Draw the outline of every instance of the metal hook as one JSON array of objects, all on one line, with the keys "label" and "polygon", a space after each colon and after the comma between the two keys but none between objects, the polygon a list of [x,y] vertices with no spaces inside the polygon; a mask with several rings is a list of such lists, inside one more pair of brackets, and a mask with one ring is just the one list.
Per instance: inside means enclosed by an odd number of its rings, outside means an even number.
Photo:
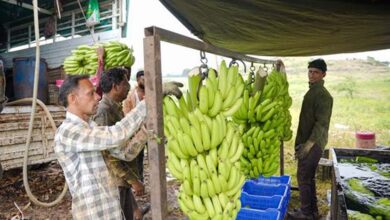
[{"label": "metal hook", "polygon": [[230,67],[235,64],[237,64],[238,65],[236,61],[237,60],[233,58],[230,62],[229,64],[229,68]]},{"label": "metal hook", "polygon": [[200,51],[200,59],[201,63],[207,65],[208,60],[207,60],[206,56],[205,51]]},{"label": "metal hook", "polygon": [[250,71],[253,72],[254,72],[256,68],[255,67],[253,62],[251,62]]},{"label": "metal hook", "polygon": [[202,64],[199,66],[199,70],[202,76],[202,79],[204,79],[208,77],[208,68],[209,70],[207,63],[208,61],[206,57],[205,51],[200,51],[200,60]]},{"label": "metal hook", "polygon": [[243,64],[244,68],[244,72],[246,72],[246,64],[242,61],[244,60],[235,59],[233,58],[229,65],[229,67],[230,67],[235,64],[238,66],[240,65],[236,62],[239,61]]},{"label": "metal hook", "polygon": [[267,68],[266,64],[265,62],[263,68],[266,73],[268,73],[268,66]]},{"label": "metal hook", "polygon": [[250,69],[250,73],[249,71],[250,77],[250,83],[254,83],[255,79],[255,71],[256,69],[253,62],[251,62],[251,65],[249,69]]}]

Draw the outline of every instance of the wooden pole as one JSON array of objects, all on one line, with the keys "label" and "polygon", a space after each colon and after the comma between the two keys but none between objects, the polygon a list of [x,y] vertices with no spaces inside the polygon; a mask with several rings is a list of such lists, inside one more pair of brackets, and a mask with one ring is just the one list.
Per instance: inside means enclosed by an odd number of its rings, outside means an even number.
[{"label": "wooden pole", "polygon": [[285,142],[281,141],[280,148],[280,174],[281,176],[284,175],[284,143]]},{"label": "wooden pole", "polygon": [[144,62],[145,84],[145,97],[147,109],[147,127],[149,134],[152,134],[156,138],[149,138],[148,143],[149,168],[150,170],[151,204],[152,218],[154,220],[165,220],[167,215],[167,199],[166,184],[165,161],[165,152],[163,140],[163,131],[162,86],[161,61],[160,36],[148,36],[144,38]]}]

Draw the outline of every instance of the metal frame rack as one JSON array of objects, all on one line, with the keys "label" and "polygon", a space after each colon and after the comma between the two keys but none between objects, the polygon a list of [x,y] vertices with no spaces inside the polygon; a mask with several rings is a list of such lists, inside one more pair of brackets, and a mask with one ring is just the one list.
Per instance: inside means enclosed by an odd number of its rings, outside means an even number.
[{"label": "metal frame rack", "polygon": [[[207,43],[197,40],[169,31],[154,26],[145,28],[144,49],[144,62],[145,82],[146,102],[148,111],[147,126],[149,131],[149,135],[156,138],[150,138],[148,142],[151,192],[152,218],[161,220],[166,219],[167,213],[167,199],[166,184],[165,161],[165,155],[163,138],[163,124],[162,95],[161,53],[160,42],[163,41],[170,43],[179,45],[201,51],[202,52],[207,52],[231,58],[235,60],[241,60],[254,63],[275,64],[277,60],[272,60],[260,59],[224,49],[216,47]],[[281,144],[281,159],[283,158],[283,144]],[[283,159],[281,161],[281,173],[283,173]]]}]

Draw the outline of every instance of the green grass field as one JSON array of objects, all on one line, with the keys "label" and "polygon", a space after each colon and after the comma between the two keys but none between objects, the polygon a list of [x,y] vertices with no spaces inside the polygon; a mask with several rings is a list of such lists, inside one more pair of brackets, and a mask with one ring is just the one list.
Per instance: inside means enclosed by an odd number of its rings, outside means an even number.
[{"label": "green grass field", "polygon": [[[333,111],[329,133],[329,139],[327,147],[342,147],[353,148],[355,145],[355,131],[371,131],[376,133],[376,141],[377,145],[390,146],[390,68],[375,61],[355,60],[339,60],[335,61],[329,60],[328,62],[328,71],[325,81],[325,86],[334,98],[334,102]],[[293,185],[297,186],[296,177],[296,162],[294,159],[293,144],[299,116],[300,109],[303,97],[308,89],[307,76],[307,64],[308,58],[286,58],[284,61],[290,86],[289,91],[293,100],[293,104],[290,110],[292,115],[292,129],[294,133],[293,139],[285,143],[285,173],[292,176],[293,181]],[[327,202],[326,195],[331,186],[330,180],[324,181],[317,180],[318,203],[320,208],[320,215],[325,216],[329,209]],[[298,192],[293,192],[290,204],[290,209],[299,207],[299,202]],[[175,78],[163,78],[167,81],[174,80],[186,83],[186,78],[180,77]]]}]

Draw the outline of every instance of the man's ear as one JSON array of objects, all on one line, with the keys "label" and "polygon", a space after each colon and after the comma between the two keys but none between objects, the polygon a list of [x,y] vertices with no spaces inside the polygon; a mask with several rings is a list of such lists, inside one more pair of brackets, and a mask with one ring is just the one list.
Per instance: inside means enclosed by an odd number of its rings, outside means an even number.
[{"label": "man's ear", "polygon": [[113,83],[111,91],[112,90],[117,91],[118,89],[118,85],[114,84]]},{"label": "man's ear", "polygon": [[72,92],[68,95],[67,100],[68,100],[68,104],[72,104],[70,103],[74,104],[76,101],[77,97],[75,93],[73,92]]}]

